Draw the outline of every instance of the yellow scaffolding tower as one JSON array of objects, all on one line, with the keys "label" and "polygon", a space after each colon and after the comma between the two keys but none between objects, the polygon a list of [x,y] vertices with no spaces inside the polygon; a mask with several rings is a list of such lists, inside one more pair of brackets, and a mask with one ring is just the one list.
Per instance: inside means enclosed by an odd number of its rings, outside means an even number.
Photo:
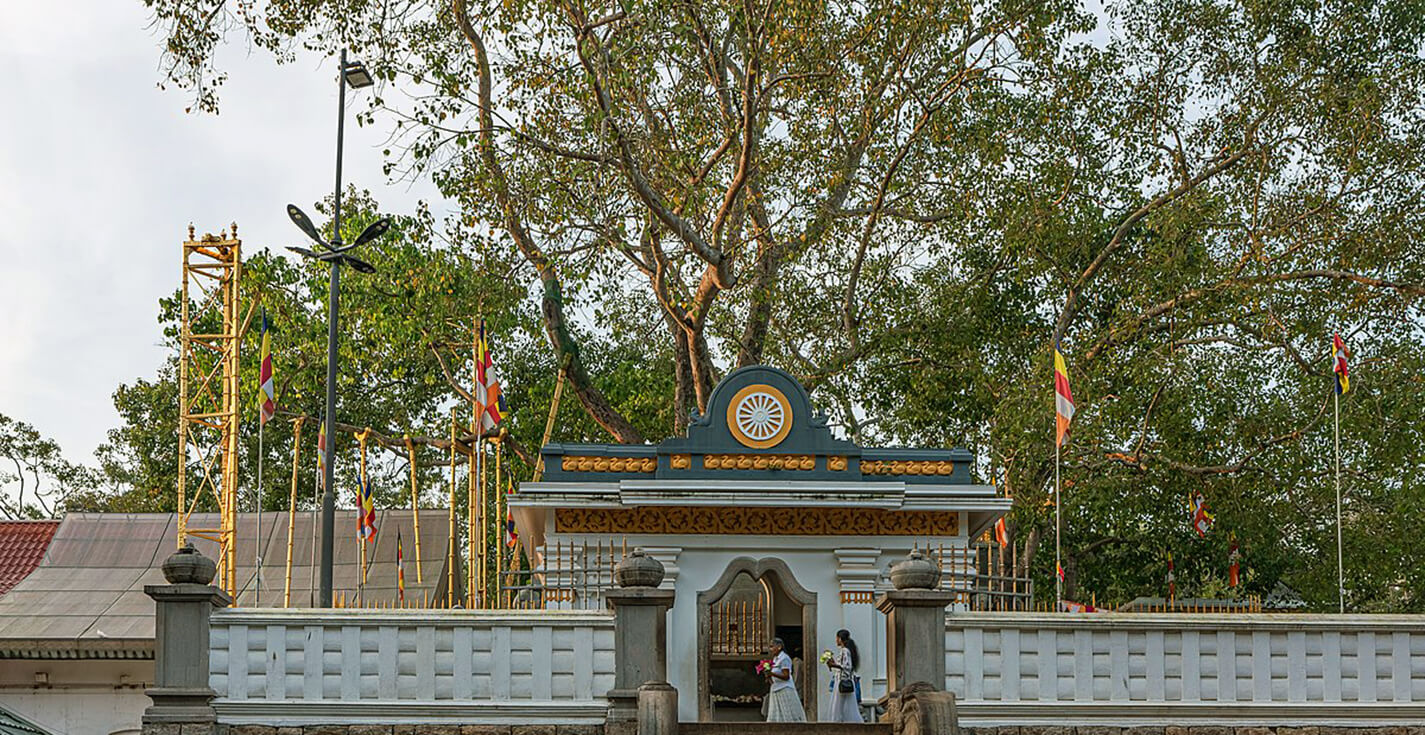
[{"label": "yellow scaffolding tower", "polygon": [[[241,328],[239,314],[239,286],[241,274],[240,242],[235,223],[230,238],[227,231],[197,239],[190,225],[188,241],[183,242],[179,393],[180,407],[179,421],[180,453],[177,479],[178,511],[178,544],[181,549],[190,534],[219,544],[216,585],[234,597],[236,593],[236,516],[238,467],[239,379]],[[218,528],[189,528],[189,517],[205,494],[211,495],[219,515]],[[189,488],[189,474],[197,481]]]}]

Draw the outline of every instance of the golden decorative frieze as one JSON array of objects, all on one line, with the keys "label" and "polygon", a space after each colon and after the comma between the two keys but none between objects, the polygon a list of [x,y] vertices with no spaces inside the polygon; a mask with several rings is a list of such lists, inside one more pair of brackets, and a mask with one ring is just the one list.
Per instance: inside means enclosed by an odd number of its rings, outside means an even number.
[{"label": "golden decorative frieze", "polygon": [[847,469],[848,465],[848,461],[847,457],[841,456],[827,456],[827,469],[831,471],[843,471]]},{"label": "golden decorative frieze", "polygon": [[950,511],[893,511],[869,508],[790,508],[730,506],[726,507],[676,507],[649,506],[630,508],[560,508],[555,511],[555,529],[562,533],[765,535],[798,535],[821,536],[843,535],[898,536],[955,536],[958,532],[958,513]]},{"label": "golden decorative frieze", "polygon": [[842,590],[840,593],[840,602],[844,604],[870,604],[874,602],[874,592],[870,591],[864,591]]},{"label": "golden decorative frieze", "polygon": [[949,476],[954,472],[954,461],[938,461],[862,460],[860,466],[863,475],[928,475]]},{"label": "golden decorative frieze", "polygon": [[670,468],[677,470],[683,470],[690,469],[691,465],[691,459],[690,455],[684,454],[679,454],[675,455],[670,455]]},{"label": "golden decorative frieze", "polygon": [[764,455],[742,454],[710,454],[703,457],[703,469],[773,470],[812,470],[815,466],[815,458],[810,455]]},{"label": "golden decorative frieze", "polygon": [[561,461],[561,470],[568,472],[615,472],[652,473],[657,469],[657,459],[650,457],[606,457],[584,456],[564,456]]}]

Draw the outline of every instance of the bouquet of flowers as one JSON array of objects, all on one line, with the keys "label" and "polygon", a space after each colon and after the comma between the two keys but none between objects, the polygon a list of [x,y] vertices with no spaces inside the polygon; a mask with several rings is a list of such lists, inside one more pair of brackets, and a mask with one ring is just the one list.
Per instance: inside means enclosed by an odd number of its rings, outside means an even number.
[{"label": "bouquet of flowers", "polygon": [[824,650],[819,657],[819,661],[822,663],[827,663],[833,659],[833,654],[828,650]]},{"label": "bouquet of flowers", "polygon": [[765,659],[758,662],[755,667],[756,671],[759,675],[764,675],[771,672],[773,665],[773,661],[769,659]]}]

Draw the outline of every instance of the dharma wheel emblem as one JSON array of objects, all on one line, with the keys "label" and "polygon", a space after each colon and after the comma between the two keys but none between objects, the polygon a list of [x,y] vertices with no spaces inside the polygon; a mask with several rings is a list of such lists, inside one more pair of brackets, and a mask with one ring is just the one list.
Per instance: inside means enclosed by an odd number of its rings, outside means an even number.
[{"label": "dharma wheel emblem", "polygon": [[775,446],[788,435],[791,425],[791,407],[783,393],[770,385],[758,384],[745,387],[733,396],[728,408],[727,423],[732,434],[740,443],[751,448],[767,448]]}]

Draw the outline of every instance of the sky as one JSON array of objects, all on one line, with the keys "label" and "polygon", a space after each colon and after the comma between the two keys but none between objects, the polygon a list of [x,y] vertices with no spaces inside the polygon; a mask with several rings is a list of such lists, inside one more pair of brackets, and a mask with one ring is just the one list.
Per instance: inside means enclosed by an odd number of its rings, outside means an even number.
[{"label": "sky", "polygon": [[[238,223],[245,258],[263,250],[305,243],[283,211],[289,201],[308,210],[333,188],[337,99],[335,61],[308,54],[280,67],[268,55],[231,44],[218,57],[230,77],[222,89],[220,115],[185,114],[190,98],[182,89],[159,90],[160,39],[149,29],[149,15],[139,0],[86,0],[80,3],[0,3],[0,234],[0,413],[29,423],[59,443],[68,458],[92,464],[92,453],[119,422],[110,397],[118,385],[153,376],[167,355],[157,317],[157,301],[180,287],[181,246],[191,222],[200,236]],[[348,96],[344,181],[370,190],[385,212],[413,212],[420,199],[441,205],[430,183],[389,182],[380,169],[387,130],[352,126],[352,111],[363,108],[355,93]]]}]

